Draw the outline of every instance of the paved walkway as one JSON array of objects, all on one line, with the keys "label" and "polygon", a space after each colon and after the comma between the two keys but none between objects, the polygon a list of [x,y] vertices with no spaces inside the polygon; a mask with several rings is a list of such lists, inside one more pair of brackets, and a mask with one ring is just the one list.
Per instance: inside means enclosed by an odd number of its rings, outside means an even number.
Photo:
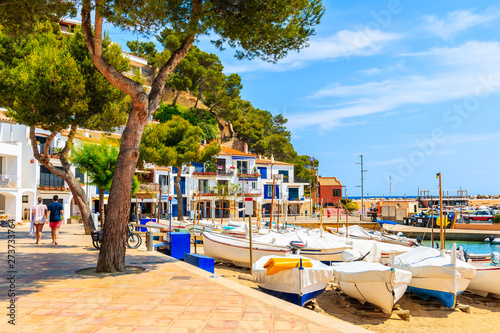
[{"label": "paved walkway", "polygon": [[[143,273],[108,276],[86,276],[75,274],[76,269],[95,267],[98,251],[91,246],[90,236],[84,235],[82,225],[62,225],[59,246],[50,245],[50,229],[45,227],[41,245],[36,245],[27,232],[28,225],[15,227],[15,264],[9,268],[7,254],[7,228],[0,228],[0,249],[4,255],[0,264],[0,307],[1,311],[0,332],[176,332],[180,333],[203,332],[288,332],[292,331],[309,332],[368,332],[363,329],[342,321],[294,305],[242,285],[211,274],[157,252],[146,252],[144,248],[127,251],[127,264],[147,268]],[[11,298],[8,294],[11,287],[15,287],[15,326],[7,323]],[[9,282],[10,270],[16,271],[14,285]]]}]

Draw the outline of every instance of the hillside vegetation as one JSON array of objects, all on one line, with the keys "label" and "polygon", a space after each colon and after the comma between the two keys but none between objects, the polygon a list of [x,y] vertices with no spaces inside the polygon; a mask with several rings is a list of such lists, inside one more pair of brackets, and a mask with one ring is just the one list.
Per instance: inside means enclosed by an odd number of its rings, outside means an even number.
[{"label": "hillside vegetation", "polygon": [[[239,74],[223,74],[223,64],[216,55],[207,53],[193,45],[185,58],[181,61],[167,80],[167,88],[161,103],[153,118],[163,123],[171,119],[175,115],[180,116],[202,129],[202,138],[208,141],[217,140],[222,144],[233,148],[242,150],[243,144],[248,144],[249,150],[255,154],[274,158],[281,161],[295,164],[295,175],[299,180],[308,182],[312,180],[312,171],[313,163],[308,155],[299,155],[295,150],[291,142],[291,134],[286,127],[287,119],[281,114],[273,115],[268,111],[259,109],[252,106],[251,102],[241,99],[240,92],[243,88]],[[161,67],[165,60],[169,57],[171,50],[175,48],[178,42],[173,34],[162,33],[157,37],[166,49],[162,52],[158,52],[152,42],[144,42],[128,41],[127,45],[133,53],[147,59],[150,66],[154,68]],[[319,161],[314,161],[316,167]]]}]

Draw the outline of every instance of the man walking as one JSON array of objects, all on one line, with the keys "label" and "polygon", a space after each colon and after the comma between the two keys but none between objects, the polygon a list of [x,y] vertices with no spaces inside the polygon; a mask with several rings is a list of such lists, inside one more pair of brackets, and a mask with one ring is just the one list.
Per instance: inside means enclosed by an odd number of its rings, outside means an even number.
[{"label": "man walking", "polygon": [[61,216],[63,213],[63,208],[62,204],[58,202],[58,196],[54,194],[53,198],[53,202],[48,205],[47,209],[50,213],[49,219],[50,223],[49,225],[51,229],[52,241],[53,239],[52,244],[54,245],[58,245],[57,240],[60,226],[61,228],[62,222]]}]

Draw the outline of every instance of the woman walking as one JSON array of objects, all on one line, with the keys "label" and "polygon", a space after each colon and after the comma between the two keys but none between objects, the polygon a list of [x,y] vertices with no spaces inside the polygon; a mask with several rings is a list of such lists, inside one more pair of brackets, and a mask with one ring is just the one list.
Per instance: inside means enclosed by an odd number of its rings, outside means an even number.
[{"label": "woman walking", "polygon": [[40,196],[38,199],[38,204],[33,206],[32,212],[33,216],[34,223],[36,231],[36,244],[40,244],[42,232],[43,227],[45,223],[48,223],[48,214],[47,207],[46,205],[42,203],[42,199]]}]

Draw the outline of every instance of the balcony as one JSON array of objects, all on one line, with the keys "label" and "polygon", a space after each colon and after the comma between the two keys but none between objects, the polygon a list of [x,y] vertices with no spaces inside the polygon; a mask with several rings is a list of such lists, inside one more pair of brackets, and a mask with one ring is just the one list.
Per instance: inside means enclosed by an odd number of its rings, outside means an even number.
[{"label": "balcony", "polygon": [[261,174],[257,173],[253,174],[242,173],[238,173],[237,176],[243,178],[257,178],[261,177]]},{"label": "balcony", "polygon": [[12,174],[0,174],[0,188],[16,188],[17,186],[17,176]]},{"label": "balcony", "polygon": [[231,171],[222,170],[218,170],[217,173],[217,175],[222,176],[232,176],[235,174]]},{"label": "balcony", "polygon": [[159,192],[160,188],[160,184],[156,183],[142,183],[140,184],[139,185],[138,192]]},{"label": "balcony", "polygon": [[192,175],[197,176],[215,176],[219,173],[215,172],[196,172],[198,171],[192,173],[194,174]]}]

